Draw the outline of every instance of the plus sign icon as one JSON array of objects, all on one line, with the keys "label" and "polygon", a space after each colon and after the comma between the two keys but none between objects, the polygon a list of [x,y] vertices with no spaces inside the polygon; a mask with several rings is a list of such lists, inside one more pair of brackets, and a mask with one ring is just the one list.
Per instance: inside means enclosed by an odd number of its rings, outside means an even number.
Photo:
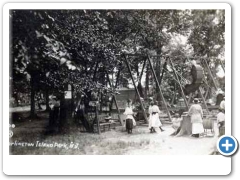
[{"label": "plus sign icon", "polygon": [[221,136],[218,140],[217,144],[217,148],[220,153],[225,156],[230,156],[234,154],[238,148],[238,143],[236,139],[232,136],[231,136],[223,135],[225,136]]}]

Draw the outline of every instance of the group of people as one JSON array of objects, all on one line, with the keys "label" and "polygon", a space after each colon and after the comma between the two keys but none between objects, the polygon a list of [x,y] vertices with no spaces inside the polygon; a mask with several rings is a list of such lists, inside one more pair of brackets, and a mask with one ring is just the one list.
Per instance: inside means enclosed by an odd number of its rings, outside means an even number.
[{"label": "group of people", "polygon": [[[188,112],[188,114],[191,118],[192,128],[192,137],[197,137],[197,138],[203,135],[204,131],[203,122],[203,111],[201,105],[198,103],[200,102],[196,97],[193,102],[194,102],[193,106],[192,104]],[[222,102],[221,102],[218,110],[219,112],[217,115],[217,123],[219,130],[219,136],[224,135],[224,130],[221,130],[225,128],[225,97],[224,97]]]},{"label": "group of people", "polygon": [[[190,108],[188,112],[187,112],[190,117],[191,122],[192,126],[192,137],[196,137],[197,138],[204,134],[203,119],[203,110],[199,102],[201,102],[196,98],[194,98],[193,103]],[[157,104],[159,104],[157,102],[152,99],[150,99],[150,101],[148,111],[148,126],[150,133],[154,133],[155,132],[159,133],[165,131],[162,127],[162,123],[160,120],[160,116],[161,112]],[[127,105],[123,114],[125,115],[125,120],[123,124],[126,128],[128,132],[128,133],[132,133],[132,129],[136,126],[136,121],[134,117],[134,115],[132,102],[130,99],[127,101]],[[55,127],[59,117],[59,112],[60,104],[59,100],[55,97],[52,97],[50,103],[50,109],[49,120],[50,118],[49,125],[50,129],[54,128]],[[219,112],[217,115],[217,123],[219,130],[219,136],[224,135],[225,131],[225,99],[224,97],[222,101],[220,104],[219,108]],[[180,127],[180,126],[182,119],[179,113],[175,113],[173,120],[173,124],[172,127],[177,131]],[[78,103],[76,110],[82,110],[85,108],[82,108],[83,104],[84,103]],[[80,117],[81,113],[81,111],[76,111],[79,118],[83,121],[82,123],[84,124],[84,118]]]},{"label": "group of people", "polygon": [[[148,127],[151,133],[157,132],[158,133],[164,131],[162,128],[162,124],[160,120],[159,116],[161,112],[158,106],[157,105],[157,101],[153,101],[151,98],[151,100],[148,111]],[[133,109],[131,100],[129,99],[127,102],[127,106],[123,114],[127,117],[125,119],[124,126],[125,126],[128,133],[131,133],[134,126],[136,126],[136,121],[135,121]]]},{"label": "group of people", "polygon": [[[192,126],[192,137],[196,137],[197,138],[201,137],[204,133],[203,120],[203,110],[200,104],[200,103],[199,99],[195,98],[194,97],[193,103],[190,108],[188,112],[188,114],[190,117],[191,122]],[[148,111],[148,123],[149,121],[148,127],[151,133],[156,132],[158,133],[164,131],[162,128],[162,124],[160,120],[160,116],[159,116],[161,112],[158,106],[156,101],[151,100]],[[128,131],[128,128],[133,129],[131,128],[135,126],[136,126],[136,122],[134,118],[134,114],[132,106],[131,100],[128,100],[127,106],[125,110],[124,115],[126,115],[126,120],[124,123],[125,126]],[[219,109],[219,113],[217,115],[217,122],[219,130],[219,136],[223,135],[222,131],[220,129],[225,126],[225,98],[224,98],[220,105]],[[178,113],[176,113],[175,116],[173,123],[173,128],[176,129],[180,127],[180,122],[181,124],[182,119]],[[132,127],[131,126],[129,127],[129,124],[132,124]],[[131,134],[131,130],[130,131]]]}]

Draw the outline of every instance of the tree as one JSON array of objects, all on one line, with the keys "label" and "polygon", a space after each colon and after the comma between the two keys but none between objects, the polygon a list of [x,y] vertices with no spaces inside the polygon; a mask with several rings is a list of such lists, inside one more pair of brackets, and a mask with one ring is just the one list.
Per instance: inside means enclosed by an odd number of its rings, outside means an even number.
[{"label": "tree", "polygon": [[[216,88],[222,87],[224,91],[225,84],[222,79],[218,79],[216,74],[219,67],[217,64],[217,61],[224,61],[225,43],[225,10],[205,10],[199,11],[195,10],[191,13],[192,19],[192,27],[191,32],[188,39],[188,43],[192,45],[195,55],[207,58],[207,63],[210,68],[215,79],[213,83],[210,73],[209,73],[205,63],[203,61],[202,64],[207,75],[206,78],[209,82],[208,86],[217,86]],[[204,90],[207,91],[207,86]]]},{"label": "tree", "polygon": [[[186,56],[187,48],[180,45],[175,47],[171,42],[173,38],[181,35],[188,36],[190,32],[190,36],[189,41],[193,46],[195,52],[198,45],[194,43],[191,37],[191,33],[198,31],[193,28],[189,31],[191,25],[197,24],[197,16],[201,15],[198,11],[178,10],[40,10],[14,10],[10,12],[12,35],[11,39],[12,45],[12,66],[14,70],[14,74],[21,74],[21,78],[13,75],[13,82],[25,82],[30,84],[31,96],[31,114],[33,117],[35,112],[34,105],[34,100],[35,92],[40,90],[57,94],[61,99],[63,105],[64,103],[64,93],[66,85],[71,85],[76,93],[88,96],[90,91],[104,92],[114,94],[116,88],[110,87],[107,83],[107,73],[112,75],[111,82],[116,81],[117,73],[120,68],[122,83],[128,82],[130,78],[122,56],[123,53],[165,55],[170,53],[176,64],[181,64]],[[129,57],[130,65],[137,80],[139,78],[145,57],[137,58]],[[169,98],[173,96],[174,87],[173,89],[174,80],[164,81],[162,85],[165,90],[165,95]],[[158,79],[160,82],[162,72],[163,62],[160,58],[155,58],[153,61]],[[182,72],[181,68],[177,66],[177,71]],[[142,87],[141,82],[137,86]],[[164,48],[169,50],[164,52]],[[148,82],[146,79],[146,85],[148,86]],[[171,77],[167,74],[166,78]]]},{"label": "tree", "polygon": [[12,74],[13,82],[20,82],[20,81],[24,82],[30,79],[31,103],[31,112],[30,116],[35,118],[35,93],[40,80],[40,76],[42,76],[42,70],[41,72],[42,66],[41,60],[43,57],[43,50],[44,46],[41,41],[38,41],[36,32],[41,26],[44,22],[41,15],[36,12],[32,11],[17,10],[11,10],[10,15],[11,29],[12,35],[10,38],[12,52],[11,61],[13,72]]}]

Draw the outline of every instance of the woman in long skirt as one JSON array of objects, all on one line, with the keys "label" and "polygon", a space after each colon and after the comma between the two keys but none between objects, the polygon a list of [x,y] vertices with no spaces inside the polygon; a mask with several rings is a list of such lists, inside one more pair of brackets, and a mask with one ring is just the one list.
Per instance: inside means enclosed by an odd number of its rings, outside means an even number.
[{"label": "woman in long skirt", "polygon": [[151,100],[150,105],[148,111],[149,115],[148,122],[149,120],[149,125],[148,126],[151,133],[155,132],[154,131],[153,127],[152,126],[152,108],[154,104],[153,100],[152,102]]},{"label": "woman in long skirt", "polygon": [[125,121],[123,124],[123,126],[127,127],[126,126],[126,121],[127,119],[131,119],[134,127],[135,125],[136,127],[136,122],[133,116],[134,114],[133,110],[132,109],[132,105],[131,100],[128,100],[127,107],[126,106],[125,110],[123,114],[126,116]]},{"label": "woman in long skirt", "polygon": [[196,97],[194,100],[194,104],[190,107],[188,114],[191,116],[192,130],[192,136],[195,137],[199,137],[200,135],[200,134],[204,133],[203,120],[202,121],[203,116],[203,112],[202,108],[200,104],[199,103],[198,105],[199,101]]},{"label": "woman in long skirt", "polygon": [[159,117],[160,113],[161,113],[159,107],[157,106],[157,102],[154,102],[154,104],[151,108],[151,118],[150,123],[151,121],[151,126],[158,134],[160,129],[160,131],[164,131],[162,128],[162,124]]}]

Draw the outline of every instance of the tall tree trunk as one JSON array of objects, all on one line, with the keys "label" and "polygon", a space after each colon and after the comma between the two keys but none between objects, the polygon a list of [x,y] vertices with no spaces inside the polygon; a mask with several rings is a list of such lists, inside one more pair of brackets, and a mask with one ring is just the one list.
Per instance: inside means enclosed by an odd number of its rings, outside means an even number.
[{"label": "tall tree trunk", "polygon": [[31,107],[30,114],[30,118],[34,118],[36,116],[35,111],[35,85],[33,75],[31,75],[30,83],[31,89]]},{"label": "tall tree trunk", "polygon": [[49,101],[49,90],[47,88],[45,92],[46,108],[46,111],[49,111],[50,110]]},{"label": "tall tree trunk", "polygon": [[15,92],[14,91],[13,96],[15,100],[17,108],[19,105],[18,97],[18,93],[16,92]]},{"label": "tall tree trunk", "polygon": [[[161,73],[160,66],[160,58],[158,58],[156,62],[156,68],[155,66],[156,70],[156,74],[158,82],[160,82],[161,78],[160,73]],[[157,100],[160,101],[161,101],[161,98],[160,93],[158,88],[156,88],[157,96]]]},{"label": "tall tree trunk", "polygon": [[[161,81],[161,60],[160,56],[162,52],[161,51],[161,46],[157,51],[158,58],[157,56],[157,58],[155,70],[158,82],[160,83]],[[157,96],[157,100],[160,101],[161,101],[161,98],[160,93],[158,88],[156,87]]]},{"label": "tall tree trunk", "polygon": [[65,97],[65,93],[63,93],[65,92],[61,93],[60,102],[60,112],[59,127],[59,131],[61,132],[65,132],[67,123],[67,110]]}]

